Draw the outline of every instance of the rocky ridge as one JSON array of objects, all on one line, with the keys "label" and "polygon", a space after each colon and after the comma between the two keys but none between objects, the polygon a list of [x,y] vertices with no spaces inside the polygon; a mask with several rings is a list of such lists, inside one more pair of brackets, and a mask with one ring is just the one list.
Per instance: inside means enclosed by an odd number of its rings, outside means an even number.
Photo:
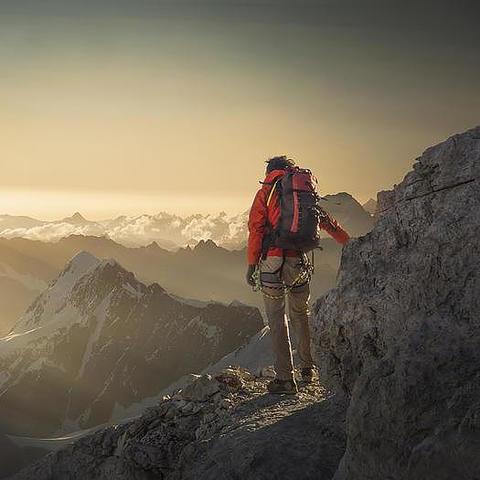
[{"label": "rocky ridge", "polygon": [[[326,391],[317,385],[304,387],[297,397],[273,397],[265,394],[265,379],[238,368],[227,368],[213,376],[207,375],[195,377],[188,386],[170,397],[166,397],[155,407],[151,408],[139,419],[105,429],[82,439],[62,450],[49,455],[33,466],[12,477],[16,480],[63,478],[89,480],[112,478],[120,480],[175,479],[212,479],[225,478],[260,479],[295,478],[325,480],[330,479],[343,452],[345,439],[343,429],[344,408],[331,400]],[[290,455],[281,457],[281,451],[288,451]]]}]

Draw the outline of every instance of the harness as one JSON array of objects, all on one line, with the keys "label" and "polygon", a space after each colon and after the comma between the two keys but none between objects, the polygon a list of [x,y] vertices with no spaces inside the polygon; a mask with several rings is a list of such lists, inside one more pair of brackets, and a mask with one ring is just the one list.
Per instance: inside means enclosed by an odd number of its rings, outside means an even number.
[{"label": "harness", "polygon": [[284,283],[278,286],[268,286],[269,289],[279,290],[279,295],[272,295],[266,292],[265,291],[261,276],[266,274],[271,275],[277,275],[279,272],[281,278],[281,272],[286,258],[284,257],[281,265],[275,272],[260,272],[260,265],[257,266],[253,275],[255,282],[253,289],[254,292],[261,291],[264,296],[271,299],[282,299],[292,290],[302,287],[308,283],[309,283],[314,273],[314,261],[313,250],[312,252],[312,260],[310,261],[305,253],[302,256],[302,268],[297,276],[289,286]]}]

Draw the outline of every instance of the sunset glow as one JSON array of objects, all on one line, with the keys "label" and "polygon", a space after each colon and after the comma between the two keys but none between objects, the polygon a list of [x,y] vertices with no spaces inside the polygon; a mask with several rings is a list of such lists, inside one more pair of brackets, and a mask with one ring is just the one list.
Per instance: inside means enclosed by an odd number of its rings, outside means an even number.
[{"label": "sunset glow", "polygon": [[[0,138],[0,212],[54,217],[80,210],[94,218],[121,213],[168,210],[196,211],[245,210],[263,172],[263,159],[284,152],[316,172],[322,193],[347,191],[363,201],[398,182],[424,147],[474,124],[480,108],[478,85],[472,72],[479,73],[479,62],[464,24],[441,4],[434,20],[426,8],[415,7],[415,16],[405,8],[342,8],[333,2],[259,2],[255,5],[226,2],[149,2],[67,2],[49,1],[22,7],[16,2],[2,2],[0,57]],[[411,22],[408,39],[402,33],[402,23]],[[454,41],[463,47],[453,50],[448,47]]]}]

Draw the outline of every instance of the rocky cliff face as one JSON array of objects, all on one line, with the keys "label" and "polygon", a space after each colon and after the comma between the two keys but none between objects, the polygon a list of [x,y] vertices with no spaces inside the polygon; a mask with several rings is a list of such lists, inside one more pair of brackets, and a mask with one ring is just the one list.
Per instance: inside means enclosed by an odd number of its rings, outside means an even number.
[{"label": "rocky cliff face", "polygon": [[350,399],[347,421],[347,450],[335,479],[361,480],[365,479],[426,480],[479,478],[480,466],[480,265],[480,128],[476,128],[425,151],[401,184],[390,191],[380,193],[376,225],[371,233],[351,242],[344,251],[337,287],[316,303],[314,325],[314,339],[321,378],[338,392],[344,392]]},{"label": "rocky cliff face", "polygon": [[0,340],[0,430],[21,435],[50,435],[56,432],[87,428],[110,421],[113,416],[119,417],[125,408],[156,394],[171,383],[187,373],[200,371],[245,343],[264,326],[258,309],[238,305],[226,306],[214,303],[196,306],[171,297],[157,284],[145,285],[113,260],[101,261],[84,251],[76,256],[53,283],[36,300],[7,337]]}]

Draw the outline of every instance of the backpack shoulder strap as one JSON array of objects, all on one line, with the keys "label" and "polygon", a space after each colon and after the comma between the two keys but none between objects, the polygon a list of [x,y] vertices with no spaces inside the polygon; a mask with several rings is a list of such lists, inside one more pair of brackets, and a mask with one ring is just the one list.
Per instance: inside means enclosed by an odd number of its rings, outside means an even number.
[{"label": "backpack shoulder strap", "polygon": [[272,188],[271,187],[267,200],[267,204],[266,202],[267,207],[268,207],[271,201],[275,188],[280,180],[283,178],[281,177],[274,182]]}]

